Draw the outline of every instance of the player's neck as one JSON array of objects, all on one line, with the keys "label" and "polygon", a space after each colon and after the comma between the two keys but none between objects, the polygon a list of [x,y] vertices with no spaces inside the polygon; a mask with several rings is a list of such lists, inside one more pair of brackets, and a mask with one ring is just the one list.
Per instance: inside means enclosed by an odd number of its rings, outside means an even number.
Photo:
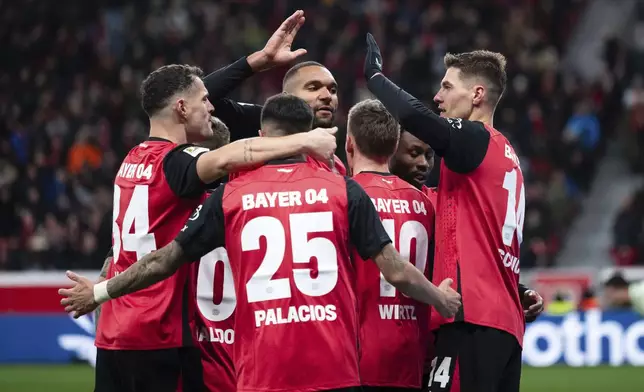
[{"label": "player's neck", "polygon": [[482,123],[491,127],[494,127],[493,122],[494,113],[493,111],[485,110],[474,110],[470,115],[468,120],[473,121],[477,121]]},{"label": "player's neck", "polygon": [[389,166],[387,159],[381,162],[372,160],[362,156],[357,155],[353,157],[353,164],[351,169],[353,175],[363,172],[367,171],[385,173],[390,173]]},{"label": "player's neck", "polygon": [[156,137],[165,139],[177,144],[182,144],[187,143],[187,139],[185,129],[183,125],[174,123],[164,118],[150,118],[150,137]]}]

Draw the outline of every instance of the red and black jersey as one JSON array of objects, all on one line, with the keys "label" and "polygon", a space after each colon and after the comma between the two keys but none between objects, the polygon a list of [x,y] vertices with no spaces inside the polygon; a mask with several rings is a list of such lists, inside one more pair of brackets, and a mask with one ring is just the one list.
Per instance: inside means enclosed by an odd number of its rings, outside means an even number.
[{"label": "red and black jersey", "polygon": [[462,174],[449,169],[443,161],[438,190],[438,217],[436,231],[436,254],[433,281],[437,283],[448,277],[455,278],[462,297],[463,307],[454,319],[503,330],[513,335],[522,343],[525,326],[523,311],[519,295],[519,254],[524,219],[525,197],[523,177],[518,159],[511,145],[503,135],[491,127],[485,127],[484,131],[490,134],[489,146],[482,162],[474,171]]},{"label": "red and black jersey", "polygon": [[[406,388],[420,388],[426,351],[426,339],[428,332],[428,306],[402,294],[384,279],[376,264],[370,260],[363,260],[356,254],[357,285],[357,295],[359,307],[360,331],[360,372],[363,385],[370,386]],[[434,209],[427,197],[420,191],[401,179],[389,173],[361,172],[353,177],[364,189],[371,199],[394,245],[403,257],[407,259],[427,276],[433,256],[429,254],[430,246],[434,228]]]},{"label": "red and black jersey", "polygon": [[522,344],[525,322],[520,299],[519,272],[519,248],[521,244],[525,203],[524,183],[518,157],[508,140],[494,128],[477,121],[441,117],[434,113],[417,99],[397,86],[382,74],[377,74],[368,81],[369,89],[399,121],[404,129],[429,145],[442,158],[438,188],[435,263],[433,282],[437,283],[446,278],[455,279],[464,306],[454,319],[509,332]]},{"label": "red and black jersey", "polygon": [[286,160],[269,163],[232,181],[217,189],[198,211],[196,219],[188,222],[185,229],[176,239],[188,258],[198,258],[218,247],[225,246],[230,262],[236,293],[234,358],[238,391],[314,391],[359,386],[357,306],[354,287],[355,271],[350,252],[354,247],[362,257],[369,258],[380,252],[390,241],[369,198],[356,182],[315,167],[303,161]]},{"label": "red and black jersey", "polygon": [[[206,185],[199,180],[195,169],[197,156],[208,150],[190,145],[177,145],[167,140],[156,138],[151,138],[132,149],[122,163],[115,180],[113,212],[113,260],[108,269],[107,279],[123,271],[148,253],[167,245],[179,232],[196,207],[203,201]],[[187,288],[189,271],[187,267],[180,269],[171,277],[144,290],[109,301],[102,305],[102,313],[97,326],[96,346],[103,349],[126,350],[144,350],[170,348],[193,344],[188,323],[193,315]]]}]

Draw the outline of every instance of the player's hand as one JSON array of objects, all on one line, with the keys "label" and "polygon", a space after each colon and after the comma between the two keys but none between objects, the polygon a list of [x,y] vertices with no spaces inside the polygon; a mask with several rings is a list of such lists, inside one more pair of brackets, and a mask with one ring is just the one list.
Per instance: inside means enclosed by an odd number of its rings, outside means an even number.
[{"label": "player's hand", "polygon": [[329,162],[333,160],[333,156],[337,147],[337,143],[335,135],[338,130],[337,126],[330,128],[317,128],[304,134],[305,140],[304,140],[306,148],[307,154],[325,162]]},{"label": "player's hand", "polygon": [[524,311],[525,320],[529,323],[535,321],[538,316],[543,312],[544,308],[544,303],[543,299],[539,293],[533,290],[527,290],[524,294],[522,300],[522,304]]},{"label": "player's hand", "polygon": [[461,307],[461,295],[457,292],[451,288],[453,281],[450,277],[441,282],[438,288],[443,294],[440,304],[437,306],[435,306],[436,310],[444,317],[449,318],[453,317]]},{"label": "player's hand", "polygon": [[378,73],[382,73],[383,62],[381,53],[377,43],[376,43],[375,39],[371,33],[367,33],[366,39],[367,47],[367,51],[365,59],[364,68],[364,75],[366,80],[370,80],[374,75]]},{"label": "player's hand", "polygon": [[74,318],[78,318],[95,310],[98,306],[94,299],[94,283],[85,277],[76,274],[70,271],[66,271],[66,276],[75,283],[71,289],[59,289],[58,293],[65,298],[60,301],[61,305],[65,306],[65,311],[71,314]]},{"label": "player's hand", "polygon": [[297,33],[305,20],[304,13],[302,10],[298,10],[285,20],[267,41],[264,48],[258,52],[248,57],[249,64],[254,71],[262,71],[274,67],[288,64],[307,53],[305,49],[292,50],[292,45]]}]

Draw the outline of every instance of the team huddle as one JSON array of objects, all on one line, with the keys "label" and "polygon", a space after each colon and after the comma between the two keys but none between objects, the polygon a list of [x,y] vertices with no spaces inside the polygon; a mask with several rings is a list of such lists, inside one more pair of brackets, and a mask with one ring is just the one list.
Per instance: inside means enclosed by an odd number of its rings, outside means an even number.
[{"label": "team huddle", "polygon": [[[96,391],[413,391],[518,391],[521,371],[521,347],[525,324],[542,312],[542,299],[519,283],[519,257],[525,202],[523,179],[517,156],[507,139],[492,126],[493,113],[506,85],[505,60],[499,53],[480,51],[445,56],[446,73],[435,99],[441,114],[434,113],[383,75],[381,51],[369,33],[363,76],[375,98],[356,103],[347,115],[346,166],[336,157],[334,117],[338,105],[337,84],[328,68],[316,62],[299,62],[284,75],[282,93],[268,99],[263,106],[235,102],[225,97],[251,75],[292,62],[307,51],[290,47],[305,18],[302,11],[296,11],[280,27],[262,49],[204,77],[197,67],[170,64],[151,73],[141,86],[141,103],[150,119],[150,137],[129,152],[115,176],[112,247],[98,283],[68,271],[75,287],[59,290],[65,310],[77,317],[101,307],[97,322]],[[441,158],[439,187],[424,186],[437,154]]]}]

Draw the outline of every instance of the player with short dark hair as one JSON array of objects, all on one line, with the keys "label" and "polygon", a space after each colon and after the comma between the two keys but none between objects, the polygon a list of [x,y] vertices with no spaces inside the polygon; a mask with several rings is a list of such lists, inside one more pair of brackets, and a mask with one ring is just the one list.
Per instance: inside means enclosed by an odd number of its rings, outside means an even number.
[{"label": "player with short dark hair", "polygon": [[427,179],[434,166],[434,152],[429,145],[403,129],[401,129],[400,140],[397,149],[390,162],[390,169],[392,173],[404,180],[418,189],[425,191]]},{"label": "player with short dark hair", "polygon": [[522,343],[525,326],[525,318],[522,302],[531,304],[536,313],[542,311],[542,301],[531,291],[526,294],[519,284],[519,248],[521,243],[525,202],[523,178],[518,158],[508,140],[492,126],[493,114],[506,85],[505,57],[485,50],[445,56],[446,74],[434,99],[440,111],[439,117],[415,98],[394,84],[382,74],[382,56],[373,36],[368,34],[364,72],[370,90],[399,120],[403,127],[428,145],[442,158],[437,203],[436,244],[433,282],[456,273],[458,290],[463,296],[463,306],[455,318],[440,319],[436,342],[436,356],[429,382],[429,391],[519,391]]},{"label": "player with short dark hair", "polygon": [[[297,49],[288,56],[284,55],[278,58],[272,54],[277,47],[290,49],[299,28],[304,22],[304,15],[302,11],[297,11],[291,16],[297,18],[298,24],[290,29],[284,31],[279,42],[271,39],[262,50],[244,57],[229,65],[211,73],[204,78],[205,85],[213,98],[217,116],[230,126],[233,139],[254,136],[260,127],[261,105],[241,103],[225,98],[245,80],[258,72],[262,72],[276,65],[287,65],[307,52],[303,49]],[[305,61],[293,65],[286,73],[282,81],[283,92],[292,94],[306,101],[314,111],[313,128],[332,128],[338,106],[337,83],[332,74],[323,64],[313,61]],[[332,164],[307,156],[307,160],[313,165],[345,175],[347,171],[339,157],[335,156]]]},{"label": "player with short dark hair", "polygon": [[[398,123],[379,101],[370,99],[360,102],[353,106],[349,112],[346,150],[349,166],[356,182],[361,185],[376,207],[383,224],[394,244],[404,258],[409,260],[421,272],[427,276],[431,266],[430,244],[434,229],[434,207],[422,192],[389,172],[388,163],[396,151],[400,132]],[[426,350],[428,331],[428,306],[403,295],[382,278],[377,266],[370,262],[361,260],[356,254],[357,291],[360,332],[360,371],[363,389],[367,391],[414,391],[420,389]]]},{"label": "player with short dark hair", "polygon": [[351,131],[351,140],[355,140],[355,144],[361,154],[370,159],[379,160],[383,157],[391,157],[396,150],[400,136],[400,131],[398,123],[384,107],[380,101],[369,99],[360,102],[356,104],[350,109],[348,119],[348,127]]},{"label": "player with short dark hair", "polygon": [[[359,388],[356,306],[354,287],[354,266],[350,253],[355,249],[362,258],[374,260],[388,282],[404,293],[434,306],[444,315],[453,314],[460,305],[459,295],[446,285],[437,288],[395,250],[369,197],[353,180],[314,167],[301,158],[294,158],[270,162],[221,186],[198,208],[174,241],[158,251],[148,254],[122,273],[106,281],[106,291],[96,297],[90,280],[76,277],[76,286],[66,292],[71,312],[82,314],[93,310],[98,303],[142,289],[172,275],[177,269],[219,247],[225,247],[231,264],[237,297],[234,356],[237,375],[237,390],[265,390],[310,391]],[[299,133],[309,129],[314,115],[306,102],[289,95],[282,94],[268,99],[263,110],[262,133],[269,139],[284,135],[290,124],[299,124]],[[304,124],[302,114],[309,112],[309,122]],[[297,113],[292,120],[284,115],[289,113]]]},{"label": "player with short dark hair", "polygon": [[[185,65],[166,65],[152,72],[141,84],[141,105],[148,115],[150,123],[150,137],[127,154],[115,178],[113,222],[113,258],[106,258],[106,277],[114,276],[130,267],[137,259],[166,245],[176,236],[195,207],[203,201],[205,190],[229,171],[247,168],[271,159],[302,153],[312,153],[325,159],[330,158],[336,146],[335,138],[323,129],[278,139],[255,138],[236,142],[212,152],[190,143],[200,142],[211,136],[211,113],[213,109],[198,68]],[[199,370],[189,326],[190,313],[186,288],[188,270],[184,267],[169,279],[140,293],[113,301],[103,307],[97,326],[96,339],[97,348],[96,391],[127,391],[136,390],[175,391],[181,378],[185,392],[201,390],[203,385],[200,375],[192,374]],[[96,287],[99,292],[106,285],[99,283]]]}]

